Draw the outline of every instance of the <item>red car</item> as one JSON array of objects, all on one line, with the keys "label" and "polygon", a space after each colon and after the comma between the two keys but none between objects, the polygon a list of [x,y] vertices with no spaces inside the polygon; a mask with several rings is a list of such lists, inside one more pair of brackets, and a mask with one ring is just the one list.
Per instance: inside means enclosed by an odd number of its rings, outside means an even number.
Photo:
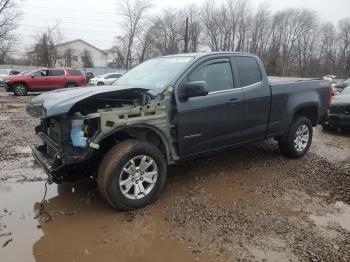
[{"label": "red car", "polygon": [[4,81],[6,85],[6,92],[13,92],[17,96],[23,96],[27,94],[27,92],[35,92],[50,91],[55,89],[64,88],[68,88],[84,86],[87,84],[86,78],[82,72],[76,69],[64,68],[61,69],[57,68],[51,69],[42,69],[33,71],[28,73],[24,75],[13,76],[5,78]]}]

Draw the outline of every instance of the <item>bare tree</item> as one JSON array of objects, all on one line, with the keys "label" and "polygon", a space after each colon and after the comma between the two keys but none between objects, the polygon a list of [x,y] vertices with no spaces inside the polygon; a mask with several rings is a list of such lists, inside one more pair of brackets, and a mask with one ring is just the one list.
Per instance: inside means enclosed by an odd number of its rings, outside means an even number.
[{"label": "bare tree", "polygon": [[153,46],[156,51],[161,55],[176,54],[181,50],[179,45],[183,38],[180,22],[178,18],[178,13],[171,10],[164,10],[153,22],[154,41]]},{"label": "bare tree", "polygon": [[316,66],[318,70],[317,71],[322,73],[329,72],[334,72],[336,69],[337,47],[337,31],[335,27],[332,23],[327,23],[320,26],[319,35],[317,46],[318,54],[314,66]]},{"label": "bare tree", "polygon": [[348,19],[342,19],[339,23],[339,43],[340,47],[339,52],[340,57],[339,60],[339,65],[340,69],[344,75],[350,75],[350,18],[346,18]]},{"label": "bare tree", "polygon": [[247,0],[228,0],[219,3],[212,0],[208,0],[201,6],[189,6],[179,10],[168,9],[160,12],[152,19],[145,19],[144,15],[149,8],[150,2],[143,0],[121,0],[124,20],[127,30],[123,36],[119,37],[113,52],[115,64],[129,68],[132,62],[137,63],[152,57],[178,53],[184,51],[185,25],[185,19],[188,18],[188,48],[190,52],[196,52],[201,48],[213,51],[238,51],[254,53],[261,57],[269,74],[278,75],[317,76],[333,73],[339,76],[350,74],[350,18],[342,20],[337,27],[330,23],[321,25],[320,20],[314,11],[306,9],[287,8],[272,14],[266,4],[259,5],[257,9],[253,9]]},{"label": "bare tree", "polygon": [[108,52],[112,58],[112,66],[116,67],[117,68],[121,68],[125,69],[127,68],[126,64],[127,58],[126,60],[127,54],[127,49],[128,43],[127,36],[123,37],[122,36],[118,36],[117,38],[116,36],[115,44]]},{"label": "bare tree", "polygon": [[65,50],[63,54],[63,62],[65,67],[72,67],[73,53],[72,55],[73,50],[70,48],[69,48]]},{"label": "bare tree", "polygon": [[310,66],[314,56],[316,45],[318,39],[319,33],[319,22],[315,12],[308,10],[302,10],[299,20],[302,21],[301,26],[301,33],[296,42],[296,54],[298,63],[299,75],[303,77],[306,75],[311,75],[313,74],[311,66]]},{"label": "bare tree", "polygon": [[188,46],[188,51],[191,52],[197,52],[200,44],[201,33],[202,27],[200,19],[201,13],[199,9],[196,5],[190,5],[179,11],[178,17],[180,26],[182,24],[180,27],[182,38],[184,39],[185,29],[185,23],[184,18],[188,18],[189,22],[188,29],[188,35],[189,39]]},{"label": "bare tree", "polygon": [[14,34],[13,35],[13,31],[16,27],[16,18],[18,18],[18,13],[16,8],[16,4],[14,0],[0,0],[0,63],[4,63],[4,61],[11,50],[16,40],[16,38]]},{"label": "bare tree", "polygon": [[250,53],[253,53],[258,55],[265,60],[267,55],[268,46],[271,39],[271,33],[272,29],[271,28],[272,20],[270,12],[266,5],[259,5],[257,12],[253,16],[252,20],[250,33],[249,50]]},{"label": "bare tree", "polygon": [[139,46],[138,50],[140,50],[138,55],[140,63],[141,62],[142,62],[146,59],[156,55],[154,52],[152,52],[150,47],[154,44],[154,40],[155,34],[154,27],[150,25],[141,35],[139,38],[138,36]]},{"label": "bare tree", "polygon": [[60,42],[63,37],[58,24],[47,29],[46,32],[41,33],[37,38],[36,42],[34,45],[34,51],[29,55],[32,56],[32,64],[38,66],[43,66],[52,67],[56,66],[57,61],[60,56],[57,51],[56,45]]},{"label": "bare tree", "polygon": [[84,49],[83,52],[82,59],[83,67],[86,68],[93,68],[94,66],[91,54],[87,49]]},{"label": "bare tree", "polygon": [[126,68],[130,68],[130,63],[132,59],[132,49],[134,42],[136,36],[139,35],[143,27],[143,23],[145,19],[145,15],[152,5],[150,0],[119,0],[118,5],[120,12],[120,14],[124,19],[122,26],[126,29],[127,41],[126,67]]}]

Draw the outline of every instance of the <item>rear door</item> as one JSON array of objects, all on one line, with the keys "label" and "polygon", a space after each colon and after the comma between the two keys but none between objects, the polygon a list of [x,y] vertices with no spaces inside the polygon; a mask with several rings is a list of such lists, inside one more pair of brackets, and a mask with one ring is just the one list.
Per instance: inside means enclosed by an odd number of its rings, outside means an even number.
[{"label": "rear door", "polygon": [[242,89],[244,93],[244,114],[243,125],[242,142],[247,141],[265,138],[267,129],[270,109],[271,97],[271,92],[266,77],[262,77],[266,75],[265,71],[261,72],[262,65],[259,65],[257,60],[255,57],[242,55],[233,57],[235,67],[237,68],[239,81],[239,85]]},{"label": "rear door", "polygon": [[49,70],[49,77],[50,87],[51,89],[64,88],[66,84],[65,71],[66,70],[58,69],[53,69]]},{"label": "rear door", "polygon": [[178,115],[177,122],[179,142],[179,152],[181,156],[189,155],[231,145],[237,142],[237,134],[241,129],[243,110],[243,93],[241,89],[235,87],[233,77],[231,64],[229,58],[220,58],[207,61],[201,64],[188,75],[185,81],[191,82],[196,81],[206,81],[209,89],[209,95],[202,97],[194,97],[182,102],[178,101]]}]

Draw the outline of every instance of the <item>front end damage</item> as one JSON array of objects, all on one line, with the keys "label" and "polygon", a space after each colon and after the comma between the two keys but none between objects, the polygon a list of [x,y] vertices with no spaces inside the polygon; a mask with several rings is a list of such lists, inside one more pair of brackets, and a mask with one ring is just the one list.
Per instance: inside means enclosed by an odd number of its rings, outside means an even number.
[{"label": "front end damage", "polygon": [[[27,110],[30,115],[41,118],[41,124],[36,128],[36,132],[42,141],[42,145],[38,146],[32,146],[32,152],[35,159],[46,172],[49,176],[50,182],[60,183],[66,181],[73,181],[86,176],[95,176],[100,162],[107,148],[114,145],[106,145],[105,141],[121,130],[131,127],[135,127],[148,126],[157,130],[166,136],[169,132],[167,108],[166,104],[169,100],[164,97],[164,95],[153,97],[144,92],[138,92],[127,95],[127,91],[121,96],[109,92],[106,94],[98,94],[73,103],[66,114],[55,116],[47,116],[48,108],[45,108],[45,103],[34,101],[28,104]],[[78,122],[82,123],[79,133],[84,138],[82,144],[77,146],[72,135],[72,125]]]}]

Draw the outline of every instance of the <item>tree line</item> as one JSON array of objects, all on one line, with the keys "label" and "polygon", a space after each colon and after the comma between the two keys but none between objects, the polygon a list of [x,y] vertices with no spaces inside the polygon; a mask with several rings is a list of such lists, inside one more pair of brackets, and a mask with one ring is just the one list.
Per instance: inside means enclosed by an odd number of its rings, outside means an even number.
[{"label": "tree line", "polygon": [[[261,57],[270,75],[317,77],[324,74],[335,74],[339,77],[350,77],[350,17],[342,20],[336,25],[330,22],[323,22],[314,10],[294,8],[288,8],[273,13],[265,3],[254,9],[248,0],[228,0],[224,3],[218,4],[213,1],[208,1],[201,5],[193,5],[177,10],[168,9],[151,16],[152,2],[148,0],[118,0],[119,15],[122,21],[121,26],[124,30],[121,36],[116,37],[114,46],[109,50],[115,66],[129,68],[147,59],[157,56],[183,53],[185,49],[185,38],[189,52],[208,51],[233,51],[254,53]],[[188,18],[188,30],[186,31],[186,18]]]},{"label": "tree line", "polygon": [[[108,51],[113,67],[129,69],[139,63],[153,57],[181,53],[185,51],[191,52],[212,51],[233,51],[254,53],[261,57],[270,75],[317,77],[326,74],[334,74],[340,77],[350,77],[350,17],[340,20],[337,24],[323,21],[314,10],[295,8],[287,8],[273,13],[266,3],[254,8],[248,0],[228,0],[220,4],[210,0],[200,5],[190,5],[178,10],[170,9],[154,12],[152,0],[117,0],[117,8],[122,34],[116,37],[112,48]],[[70,66],[76,57],[71,50],[67,50],[62,54],[58,54],[55,47],[62,37],[59,32],[59,28],[55,26],[37,36],[33,49],[36,53],[34,64],[46,66],[55,66],[57,60],[64,61],[64,66]],[[0,64],[10,60],[12,48],[16,42],[16,37],[14,32],[18,19],[18,9],[14,0],[0,0]],[[84,49],[84,66],[93,66],[91,54]]]}]

